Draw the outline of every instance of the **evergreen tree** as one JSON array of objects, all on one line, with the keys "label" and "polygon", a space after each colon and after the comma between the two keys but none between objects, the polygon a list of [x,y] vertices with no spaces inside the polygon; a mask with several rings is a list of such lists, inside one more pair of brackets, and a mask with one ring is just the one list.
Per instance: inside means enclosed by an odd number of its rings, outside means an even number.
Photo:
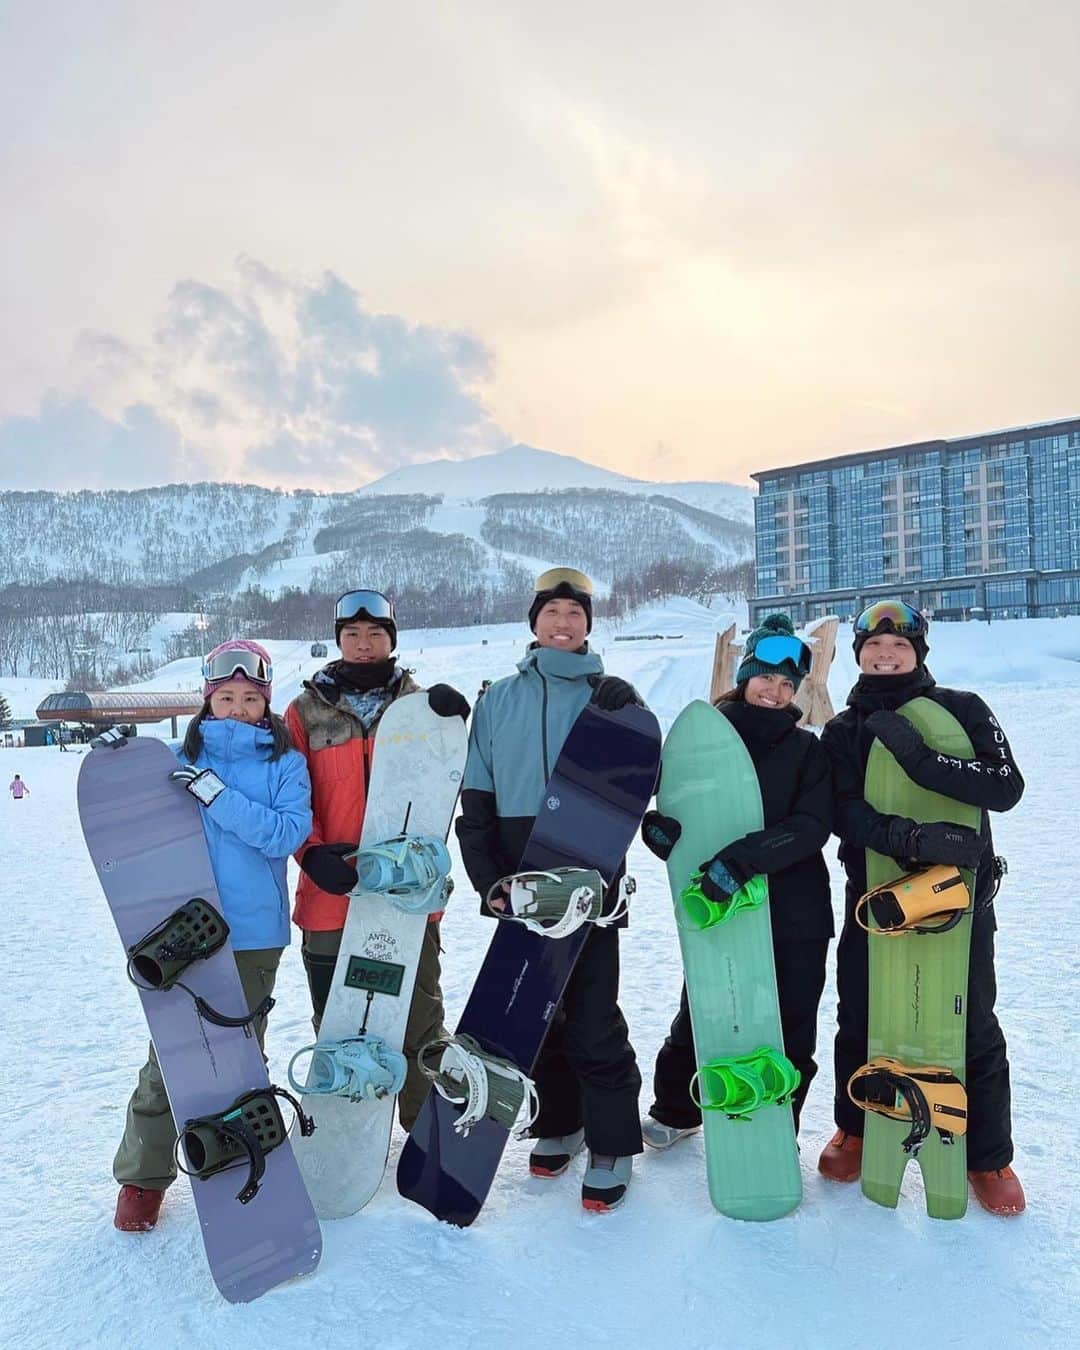
[{"label": "evergreen tree", "polygon": [[0,729],[11,726],[12,718],[9,704],[3,694],[0,694]]}]

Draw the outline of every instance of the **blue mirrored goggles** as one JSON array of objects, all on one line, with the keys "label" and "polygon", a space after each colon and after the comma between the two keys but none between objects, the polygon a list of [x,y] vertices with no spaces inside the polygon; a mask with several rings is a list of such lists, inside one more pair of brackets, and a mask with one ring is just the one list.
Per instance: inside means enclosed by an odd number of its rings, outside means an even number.
[{"label": "blue mirrored goggles", "polygon": [[343,622],[355,619],[363,613],[370,619],[395,621],[394,604],[384,593],[372,590],[357,590],[345,593],[338,598],[335,609],[335,622]]},{"label": "blue mirrored goggles", "polygon": [[752,659],[768,666],[779,666],[786,662],[790,663],[800,675],[806,675],[810,669],[811,654],[808,646],[797,637],[780,634],[764,637],[758,641],[753,650]]},{"label": "blue mirrored goggles", "polygon": [[916,609],[902,600],[891,599],[876,602],[862,611],[855,621],[854,630],[856,634],[874,634],[880,629],[888,629],[900,637],[925,636],[928,627],[926,618]]}]

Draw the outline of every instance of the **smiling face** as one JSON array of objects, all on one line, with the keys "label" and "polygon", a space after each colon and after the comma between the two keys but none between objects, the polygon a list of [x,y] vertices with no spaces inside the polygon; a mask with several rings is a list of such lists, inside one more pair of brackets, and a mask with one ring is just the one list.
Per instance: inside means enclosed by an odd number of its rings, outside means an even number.
[{"label": "smiling face", "polygon": [[385,628],[368,620],[358,619],[343,625],[338,640],[343,660],[349,663],[365,664],[388,660],[392,653],[393,645],[390,635]]},{"label": "smiling face", "polygon": [[536,639],[541,647],[560,648],[576,652],[584,645],[587,636],[588,620],[584,608],[577,601],[567,598],[558,598],[547,602],[540,610],[536,617],[535,630]]},{"label": "smiling face", "polygon": [[789,705],[795,694],[793,682],[788,678],[778,673],[752,676],[747,682],[745,693],[746,702],[754,706],[783,709]]},{"label": "smiling face", "polygon": [[870,675],[894,675],[910,673],[916,669],[917,657],[915,649],[907,639],[891,633],[881,633],[868,638],[860,649],[858,661],[860,671]]},{"label": "smiling face", "polygon": [[241,679],[231,679],[213,689],[209,699],[212,715],[219,720],[231,719],[255,725],[266,715],[267,699],[251,682]]}]

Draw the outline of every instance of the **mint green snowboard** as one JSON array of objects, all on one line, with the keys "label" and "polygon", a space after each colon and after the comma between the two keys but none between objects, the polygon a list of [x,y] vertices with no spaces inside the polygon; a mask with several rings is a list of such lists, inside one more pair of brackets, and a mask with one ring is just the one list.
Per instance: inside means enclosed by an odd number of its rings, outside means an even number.
[{"label": "mint green snowboard", "polygon": [[[969,912],[948,933],[869,937],[869,1007],[868,1058],[886,1054],[912,1066],[946,1066],[965,1082],[966,1016],[971,917]],[[866,801],[880,813],[905,816],[920,822],[947,821],[979,829],[982,811],[915,785],[884,746],[875,740],[868,759],[865,781]],[[860,1179],[864,1195],[879,1204],[895,1208],[909,1155],[900,1148],[910,1126],[867,1111]],[[928,1215],[937,1218],[961,1218],[967,1210],[966,1136],[946,1146],[934,1129],[916,1156],[923,1175]],[[934,750],[960,758],[973,758],[973,748],[961,724],[942,705],[920,697],[898,709]],[[872,889],[903,874],[898,862],[867,850],[867,889]],[[974,881],[971,871],[962,873],[970,895]]]},{"label": "mint green snowboard", "polygon": [[[706,701],[695,700],[675,720],[663,745],[661,785],[657,796],[658,810],[679,820],[683,832],[668,861],[668,874],[678,917],[678,897],[701,862],[744,835],[764,827],[758,778],[749,754],[731,723]],[[764,1045],[783,1051],[768,901],[758,909],[737,914],[728,922],[703,932],[680,928],[680,939],[698,1067],[715,1058],[746,1054]],[[715,1209],[731,1218],[771,1221],[798,1207],[802,1188],[791,1106],[767,1105],[745,1120],[731,1120],[719,1111],[704,1111],[704,1133],[709,1194]]]}]

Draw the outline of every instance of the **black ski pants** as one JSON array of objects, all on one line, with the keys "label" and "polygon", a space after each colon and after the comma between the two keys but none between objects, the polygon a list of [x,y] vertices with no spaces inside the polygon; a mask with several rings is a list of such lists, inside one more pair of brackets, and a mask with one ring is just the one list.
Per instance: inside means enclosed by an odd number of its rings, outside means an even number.
[{"label": "black ski pants", "polygon": [[[996,924],[992,907],[977,910],[972,923],[967,1009],[966,1052],[966,1085],[968,1102],[967,1160],[970,1171],[988,1171],[1006,1167],[1012,1160],[1010,1076],[1005,1039],[995,1014],[996,978],[994,963],[994,936]],[[848,1134],[863,1135],[865,1114],[847,1097],[846,1086],[852,1073],[867,1061],[868,987],[867,933],[849,917],[843,929],[837,952],[838,1026],[834,1051],[835,1075],[835,1118],[837,1126]]]},{"label": "black ski pants", "polygon": [[638,1107],[641,1079],[625,1020],[618,1006],[619,964],[618,932],[614,929],[592,928],[550,1026],[534,1072],[541,1109],[530,1133],[539,1139],[566,1136],[584,1127],[586,1144],[595,1153],[616,1156],[634,1155],[643,1152]]},{"label": "black ski pants", "polygon": [[[814,1057],[817,1033],[817,1012],[824,986],[828,939],[794,942],[776,942],[774,937],[774,956],[784,1052],[801,1074],[800,1083],[791,1101],[797,1131],[802,1107],[818,1067]],[[686,989],[683,984],[679,1010],[657,1057],[654,1073],[654,1101],[648,1113],[657,1121],[675,1128],[689,1128],[701,1124],[701,1113],[690,1096],[690,1082],[697,1068]]]}]

